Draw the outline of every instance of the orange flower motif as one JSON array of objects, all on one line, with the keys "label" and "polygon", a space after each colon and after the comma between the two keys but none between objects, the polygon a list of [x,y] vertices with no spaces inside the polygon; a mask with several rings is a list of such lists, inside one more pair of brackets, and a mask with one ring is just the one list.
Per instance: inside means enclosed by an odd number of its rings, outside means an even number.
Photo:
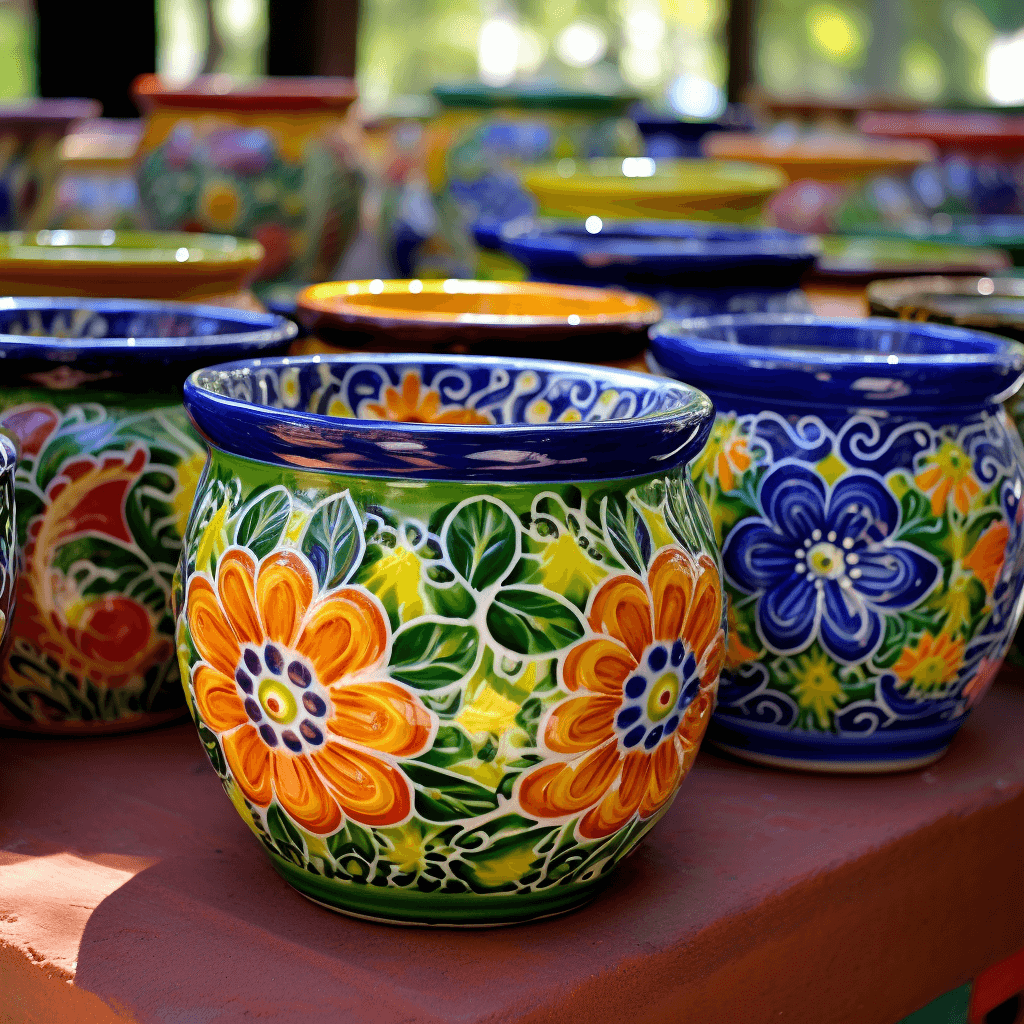
[{"label": "orange flower motif", "polygon": [[293,551],[274,551],[258,563],[247,549],[229,548],[218,564],[216,586],[206,573],[196,573],[189,582],[185,609],[192,638],[203,660],[191,670],[197,709],[207,725],[220,737],[226,760],[242,793],[254,804],[266,808],[275,797],[287,813],[308,832],[324,835],[337,831],[347,816],[365,825],[386,826],[400,823],[410,815],[412,797],[409,783],[394,759],[419,755],[431,745],[436,719],[412,693],[394,681],[381,678],[380,666],[389,641],[387,621],[372,596],[356,588],[343,588],[321,598],[307,561]]},{"label": "orange flower motif", "polygon": [[744,474],[751,465],[747,439],[739,433],[739,427],[736,417],[716,419],[707,443],[703,451],[693,464],[692,475],[695,480],[705,473],[718,480],[720,490],[724,493],[733,490],[736,482],[735,476]]},{"label": "orange flower motif", "polygon": [[536,767],[520,779],[517,798],[524,813],[539,818],[559,818],[584,813],[577,830],[585,840],[610,836],[638,813],[641,819],[649,818],[670,799],[692,762],[708,722],[725,653],[720,580],[715,562],[704,553],[696,559],[677,547],[664,549],[654,560],[644,581],[626,574],[607,580],[593,595],[588,621],[592,630],[601,635],[578,642],[568,652],[562,664],[562,683],[572,694],[550,710],[543,725],[544,746],[565,759]]},{"label": "orange flower motif", "polygon": [[727,617],[728,629],[727,650],[725,663],[728,668],[734,669],[748,662],[755,661],[760,657],[760,653],[746,646],[740,638],[738,624],[734,607],[730,596],[727,600]]},{"label": "orange flower motif", "polygon": [[931,509],[934,516],[943,515],[948,499],[952,497],[954,505],[961,514],[967,515],[971,500],[980,492],[980,486],[974,476],[970,457],[958,443],[947,440],[942,442],[938,450],[925,461],[926,468],[915,477],[915,481],[922,491],[931,494]]},{"label": "orange flower motif", "polygon": [[945,631],[937,637],[926,631],[916,645],[905,647],[893,667],[893,671],[900,680],[902,686],[909,686],[913,692],[925,695],[931,695],[942,691],[957,675],[963,665],[964,643],[962,639],[953,640]]},{"label": "orange flower motif", "polygon": [[367,402],[363,408],[362,416],[396,422],[437,423],[464,425],[491,424],[494,420],[487,414],[472,408],[454,407],[442,409],[440,393],[436,390],[423,387],[418,373],[414,371],[404,373],[400,389],[390,386],[384,389],[381,402]]},{"label": "orange flower motif", "polygon": [[996,520],[984,531],[963,563],[982,583],[988,593],[992,592],[1002,570],[1005,557],[1005,551],[1009,536],[1009,526],[1004,520]]}]

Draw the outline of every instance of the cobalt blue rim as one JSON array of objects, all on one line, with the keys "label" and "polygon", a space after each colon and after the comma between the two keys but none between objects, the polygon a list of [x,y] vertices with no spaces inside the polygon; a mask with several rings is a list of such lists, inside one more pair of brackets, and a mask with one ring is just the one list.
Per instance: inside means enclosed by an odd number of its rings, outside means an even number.
[{"label": "cobalt blue rim", "polygon": [[653,370],[683,379],[711,394],[762,406],[780,403],[813,407],[949,408],[991,406],[1013,395],[1024,379],[1024,345],[996,335],[942,325],[882,318],[855,319],[776,314],[746,314],[664,321],[651,329],[649,359]]},{"label": "cobalt blue rim", "polygon": [[[243,360],[197,370],[184,383],[184,404],[196,428],[213,447],[233,455],[286,468],[364,476],[515,483],[550,481],[637,478],[682,467],[704,448],[715,412],[707,396],[688,385],[623,370],[545,360],[466,356],[355,353],[336,355]],[[447,375],[461,374],[494,380],[507,378],[508,394],[514,396],[528,374],[564,395],[574,387],[597,394],[626,395],[653,409],[634,417],[572,422],[463,424],[410,422],[340,416],[283,407],[276,393],[283,373],[293,374],[302,397],[310,382],[336,384],[365,372],[388,378],[396,388],[406,372],[415,371],[426,385]],[[271,406],[251,399],[254,393],[277,402]]]}]

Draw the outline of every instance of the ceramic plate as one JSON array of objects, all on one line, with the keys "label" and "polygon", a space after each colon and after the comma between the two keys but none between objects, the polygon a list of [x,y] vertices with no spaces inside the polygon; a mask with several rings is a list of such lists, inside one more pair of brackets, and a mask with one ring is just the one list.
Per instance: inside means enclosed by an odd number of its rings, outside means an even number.
[{"label": "ceramic plate", "polygon": [[866,237],[822,236],[823,251],[815,271],[818,277],[847,279],[952,273],[959,274],[989,274],[1004,270],[1011,266],[1011,259],[998,249],[968,247],[915,239]]}]

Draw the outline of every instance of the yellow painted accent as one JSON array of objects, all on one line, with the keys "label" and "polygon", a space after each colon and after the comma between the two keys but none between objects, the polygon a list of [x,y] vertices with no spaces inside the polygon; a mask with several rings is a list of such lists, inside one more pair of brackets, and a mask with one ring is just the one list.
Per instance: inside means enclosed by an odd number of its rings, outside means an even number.
[{"label": "yellow painted accent", "polygon": [[403,826],[380,830],[390,843],[392,848],[386,853],[387,859],[397,866],[404,874],[422,870],[425,866],[426,838],[419,825],[413,821]]},{"label": "yellow painted accent", "polygon": [[473,870],[478,879],[487,886],[498,886],[517,880],[530,869],[537,857],[532,849],[527,848],[513,851],[492,860],[478,860],[473,862]]},{"label": "yellow painted accent", "polygon": [[455,721],[470,733],[489,732],[499,736],[513,726],[515,717],[521,706],[501,695],[489,685],[485,685],[473,701],[462,709]]},{"label": "yellow painted accent", "polygon": [[566,530],[557,540],[545,547],[541,556],[541,574],[545,587],[557,593],[563,593],[577,582],[582,583],[589,589],[606,577],[608,570],[589,559],[572,535]]},{"label": "yellow painted accent", "polygon": [[794,691],[801,709],[811,711],[816,718],[820,728],[827,729],[830,724],[830,717],[847,698],[835,673],[835,664],[825,652],[812,650],[796,661],[792,674],[796,682]]},{"label": "yellow painted accent", "polygon": [[189,515],[191,510],[199,480],[206,461],[206,454],[197,452],[178,464],[177,469],[178,487],[170,501],[175,517],[175,524],[179,537],[184,537]]},{"label": "yellow painted accent", "polygon": [[840,459],[833,452],[817,464],[816,469],[817,472],[831,487],[847,468],[844,462]]},{"label": "yellow painted accent", "polygon": [[397,599],[399,614],[403,621],[414,618],[423,614],[423,604],[419,589],[421,573],[420,561],[415,553],[403,547],[398,547],[391,553],[383,556],[374,567],[374,573],[366,582],[366,588],[381,598],[388,592],[394,592]]},{"label": "yellow painted accent", "polygon": [[203,531],[200,540],[197,551],[196,567],[198,571],[213,571],[212,561],[220,556],[229,544],[225,530],[225,525],[230,503],[225,502],[213,516]]},{"label": "yellow painted accent", "polygon": [[655,510],[641,506],[641,514],[651,534],[653,546],[657,549],[678,543],[669,528],[663,515]]}]

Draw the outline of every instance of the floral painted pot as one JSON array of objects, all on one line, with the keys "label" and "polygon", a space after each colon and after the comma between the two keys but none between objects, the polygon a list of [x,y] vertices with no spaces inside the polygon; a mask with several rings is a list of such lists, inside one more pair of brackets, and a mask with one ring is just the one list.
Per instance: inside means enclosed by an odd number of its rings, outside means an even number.
[{"label": "floral painted pot", "polygon": [[725,646],[718,562],[709,522],[683,467],[705,441],[712,407],[699,391],[639,374],[542,361],[400,354],[247,361],[196,372],[186,384],[185,405],[213,452],[190,518],[180,570],[178,649],[191,707],[203,742],[231,800],[284,878],[310,899],[337,910],[378,920],[437,925],[495,925],[569,911],[596,893],[612,869],[666,811],[693,761],[710,714]]},{"label": "floral painted pot", "polygon": [[15,531],[15,516],[16,512],[14,478],[17,458],[14,444],[0,433],[0,656],[3,655],[10,629],[15,601],[18,559]]},{"label": "floral painted pot", "polygon": [[707,503],[720,541],[729,602],[730,644],[711,735],[716,745],[742,758],[774,765],[840,772],[915,769],[940,757],[999,669],[1020,617],[1024,567],[1024,446],[1000,403],[1019,387],[1024,371],[1024,346],[995,336],[955,328],[887,320],[828,320],[764,315],[667,322],[654,329],[650,357],[663,371],[693,380],[713,397],[718,413],[710,443],[692,467],[698,491]]},{"label": "floral painted pot", "polygon": [[648,329],[662,317],[660,305],[646,297],[616,290],[533,283],[417,280],[328,282],[307,288],[297,299],[297,318],[312,334],[297,346],[302,353],[361,350],[471,353],[507,356],[539,355],[543,358],[569,358],[589,362],[627,362],[637,358],[646,345]]},{"label": "floral painted pot", "polygon": [[584,222],[519,219],[484,234],[483,243],[494,245],[525,268],[531,280],[571,285],[612,286],[653,296],[667,316],[683,317],[731,312],[808,312],[810,307],[798,286],[803,275],[813,267],[821,246],[817,239],[781,231],[693,221],[605,221],[593,215]]},{"label": "floral painted pot", "polygon": [[0,299],[0,354],[5,369],[0,397],[0,430],[17,445],[17,536],[22,566],[11,640],[0,668],[0,726],[50,733],[98,733],[128,731],[178,717],[185,709],[174,656],[174,627],[169,604],[172,578],[192,498],[205,458],[205,448],[191,429],[181,403],[181,380],[198,365],[238,354],[283,351],[295,335],[294,325],[280,318],[209,307],[144,302],[67,299]]},{"label": "floral painted pot", "polygon": [[364,175],[344,116],[357,95],[351,80],[335,78],[265,78],[249,84],[225,84],[224,76],[205,76],[178,90],[163,85],[156,74],[137,77],[131,89],[145,120],[138,165],[139,195],[152,227],[169,230],[196,230],[234,234],[258,240],[266,252],[257,274],[259,281],[324,280],[332,275],[358,225],[358,214]]}]

